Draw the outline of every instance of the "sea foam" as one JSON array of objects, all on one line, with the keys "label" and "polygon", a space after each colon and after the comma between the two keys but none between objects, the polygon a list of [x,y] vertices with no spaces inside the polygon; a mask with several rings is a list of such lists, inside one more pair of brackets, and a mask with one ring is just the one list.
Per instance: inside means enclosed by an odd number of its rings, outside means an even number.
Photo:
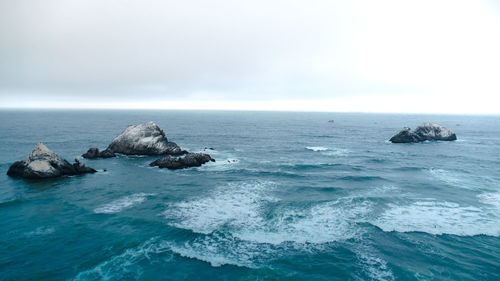
[{"label": "sea foam", "polygon": [[381,217],[371,223],[386,231],[411,232],[424,232],[437,235],[444,234],[450,234],[466,236],[470,236],[484,234],[494,236],[500,235],[500,226],[497,215],[490,210],[486,210],[471,206],[464,206],[451,202],[428,200],[430,201],[418,201],[408,205],[403,205],[389,204],[389,209],[384,212]]},{"label": "sea foam", "polygon": [[[109,259],[102,262],[94,267],[77,274],[72,280],[136,280],[141,278],[142,268],[137,264],[144,260],[149,260],[153,258],[153,255],[157,255],[169,251],[170,249],[168,245],[157,237],[153,237],[140,245],[126,250],[121,254],[114,256]],[[172,256],[167,259],[163,258],[162,261],[167,261],[172,258]]]},{"label": "sea foam", "polygon": [[240,162],[240,160],[233,154],[228,152],[215,150],[204,150],[200,153],[208,153],[217,161],[213,162],[209,162],[196,169],[202,170],[217,171],[226,171],[235,169]]},{"label": "sea foam", "polygon": [[209,195],[189,201],[180,202],[169,207],[165,213],[165,217],[176,220],[172,224],[177,227],[191,230],[195,232],[207,234],[216,230],[224,226],[230,226],[234,228],[249,227],[254,227],[263,223],[263,219],[260,213],[263,203],[277,200],[268,194],[268,191],[273,188],[274,183],[265,181],[256,181],[248,183],[233,183],[219,187]]},{"label": "sea foam", "polygon": [[316,146],[312,147],[306,147],[306,149],[314,151],[327,151],[328,149],[329,148],[319,146]]},{"label": "sea foam", "polygon": [[[374,253],[374,250],[370,247],[366,245],[358,245],[353,249],[358,259],[358,262],[363,270],[363,273],[371,280],[395,280],[394,275],[387,263],[387,262],[378,255]],[[356,276],[360,280],[367,280],[366,276]]]},{"label": "sea foam", "polygon": [[179,244],[168,242],[167,243],[173,252],[184,257],[200,260],[209,263],[212,267],[217,267],[228,264],[253,268],[259,267],[265,265],[265,260],[277,253],[270,245],[260,244],[248,241],[243,241],[230,235],[217,232],[208,235],[204,235],[193,240]]},{"label": "sea foam", "polygon": [[139,204],[145,201],[148,196],[153,196],[156,194],[146,193],[138,193],[122,197],[111,202],[103,205],[93,210],[96,213],[100,213],[109,214],[116,213],[120,212],[125,209],[130,208],[135,205]]},{"label": "sea foam", "polygon": [[328,156],[346,156],[349,152],[350,154],[350,150],[341,148],[332,148],[320,146],[309,146],[305,148],[308,150],[310,150],[315,152],[319,152],[323,155]]},{"label": "sea foam", "polygon": [[215,231],[229,231],[233,236],[242,240],[260,243],[279,244],[284,242],[305,243],[322,243],[348,239],[356,236],[359,232],[359,228],[354,225],[361,218],[371,209],[371,202],[354,203],[352,198],[348,198],[309,206],[287,206],[276,210],[265,207],[280,200],[271,195],[276,186],[272,182],[256,182],[248,183],[232,183],[217,189],[211,194],[195,200],[181,202],[168,207],[168,210],[163,214],[174,221],[169,224],[179,228],[189,229],[198,233],[209,234]]},{"label": "sea foam", "polygon": [[307,207],[291,207],[280,209],[274,212],[273,218],[258,226],[239,230],[234,235],[244,240],[253,241],[261,243],[280,244],[286,242],[290,242],[302,244],[307,243],[313,243],[318,244],[336,241],[342,241],[356,237],[362,233],[360,228],[356,226],[356,222],[361,221],[371,208],[371,203],[367,201],[360,204],[354,204],[352,198],[344,199],[317,204]]}]

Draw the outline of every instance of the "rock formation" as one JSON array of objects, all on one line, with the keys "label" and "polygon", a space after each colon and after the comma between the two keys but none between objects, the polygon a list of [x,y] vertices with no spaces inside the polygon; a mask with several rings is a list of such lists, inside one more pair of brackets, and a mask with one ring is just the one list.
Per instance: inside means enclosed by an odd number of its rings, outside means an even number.
[{"label": "rock formation", "polygon": [[119,153],[129,155],[174,155],[174,156],[186,154],[188,152],[183,150],[174,142],[169,142],[163,130],[158,125],[151,121],[149,122],[137,125],[132,125],[128,127],[110,143],[107,149],[101,152],[96,148],[91,148],[82,156],[90,159],[115,157],[114,153]]},{"label": "rock formation", "polygon": [[120,153],[130,155],[181,155],[185,153],[175,142],[169,142],[163,130],[158,125],[151,121],[143,124],[129,126],[129,127],[112,141],[108,147],[109,150],[115,153]]},{"label": "rock formation", "polygon": [[52,178],[67,175],[75,175],[87,173],[93,173],[97,171],[80,163],[79,159],[75,159],[75,164],[70,164],[68,161],[61,158],[55,153],[47,148],[44,144],[40,142],[25,160],[15,162],[8,170],[7,175],[14,177],[20,177],[30,179]]},{"label": "rock formation", "polygon": [[[106,150],[100,152],[98,148],[91,148],[82,156],[89,159],[104,158],[114,157],[115,153],[119,153],[129,155],[162,155],[167,156],[150,163],[150,166],[157,166],[161,168],[175,169],[179,169],[199,166],[210,161],[215,161],[210,155],[202,153],[190,153],[180,148],[176,143],[168,141],[164,131],[154,122],[151,121],[143,124],[129,126],[118,136],[111,142]],[[212,150],[214,148],[205,148]]]},{"label": "rock formation", "polygon": [[390,141],[394,143],[413,143],[420,142],[428,140],[433,140],[452,141],[457,139],[456,135],[450,130],[437,124],[431,123],[423,123],[414,130],[413,131],[407,127],[403,128],[400,132],[391,138]]},{"label": "rock formation", "polygon": [[210,161],[215,162],[215,161],[210,155],[202,153],[187,153],[186,155],[177,157],[172,156],[168,156],[157,160],[151,163],[150,162],[150,166],[157,166],[160,168],[176,169],[180,169],[192,167],[198,167],[205,163]]}]

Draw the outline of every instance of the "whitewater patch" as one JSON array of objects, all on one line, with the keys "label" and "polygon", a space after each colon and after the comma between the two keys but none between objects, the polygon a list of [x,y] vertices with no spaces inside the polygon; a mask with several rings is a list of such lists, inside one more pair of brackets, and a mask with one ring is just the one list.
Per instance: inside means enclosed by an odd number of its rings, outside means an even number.
[{"label": "whitewater patch", "polygon": [[232,183],[216,189],[212,194],[190,201],[180,202],[168,207],[164,214],[167,219],[174,220],[168,224],[176,227],[191,230],[197,233],[210,234],[216,231],[227,232],[240,240],[278,245],[284,242],[301,243],[324,243],[349,239],[355,237],[361,233],[355,223],[364,221],[364,216],[370,212],[372,205],[369,201],[361,201],[351,198],[347,198],[317,204],[301,206],[292,206],[286,205],[277,209],[269,208],[273,203],[280,200],[271,195],[276,186],[273,182],[258,181],[247,183]]},{"label": "whitewater patch", "polygon": [[130,208],[145,201],[148,197],[156,195],[151,193],[137,193],[131,195],[125,196],[111,202],[103,205],[95,209],[94,208],[94,213],[98,213],[109,214],[116,213],[120,212],[125,209]]},{"label": "whitewater patch", "polygon": [[462,206],[456,203],[429,200],[427,201],[418,201],[406,206],[393,204],[389,204],[389,209],[384,212],[379,218],[371,223],[386,231],[411,232],[424,232],[437,235],[445,234],[449,234],[465,236],[470,236],[483,234],[492,236],[496,236],[500,235],[500,227],[497,214],[488,210],[472,206]]},{"label": "whitewater patch", "polygon": [[494,192],[490,192],[492,193],[484,193],[477,195],[478,198],[481,203],[491,205],[489,206],[493,206],[500,214],[500,193]]},{"label": "whitewater patch", "polygon": [[236,228],[256,227],[263,224],[263,219],[261,215],[261,209],[266,202],[273,202],[278,200],[268,194],[274,187],[274,183],[266,181],[254,181],[256,182],[232,183],[216,188],[212,194],[190,201],[180,202],[169,207],[164,214],[167,218],[176,220],[171,225],[179,228],[188,229],[198,233],[208,234],[225,226]]},{"label": "whitewater patch", "polygon": [[329,148],[318,146],[314,146],[316,147],[306,147],[306,149],[311,150],[316,152],[319,151],[327,151],[328,149]]},{"label": "whitewater patch", "polygon": [[231,237],[227,237],[220,233],[215,233],[211,235],[199,237],[195,239],[181,243],[177,243],[173,241],[162,240],[161,237],[154,237],[148,240],[136,247],[128,249],[123,252],[104,261],[92,268],[79,273],[72,280],[140,280],[143,272],[142,265],[146,262],[169,262],[173,260],[175,254],[185,258],[196,259],[208,263],[214,267],[218,267],[228,264],[253,268],[257,267],[264,264],[263,260],[265,256],[270,256],[272,250],[266,251],[265,246],[239,241]]},{"label": "whitewater patch", "polygon": [[243,240],[252,241],[277,245],[285,242],[289,242],[301,244],[310,243],[319,244],[337,241],[344,241],[356,237],[362,234],[362,230],[356,224],[365,220],[365,216],[370,212],[372,205],[369,201],[354,203],[353,197],[318,204],[308,207],[290,207],[277,210],[273,212],[273,218],[254,228],[240,229],[233,234]]},{"label": "whitewater patch", "polygon": [[430,175],[435,178],[445,183],[445,184],[460,188],[477,191],[492,191],[495,186],[499,186],[496,180],[488,176],[464,173],[440,169],[431,168],[427,170]]},{"label": "whitewater patch", "polygon": [[432,175],[432,176],[441,181],[445,182],[445,183],[450,185],[462,187],[467,187],[464,183],[464,177],[462,177],[458,174],[453,172],[442,169],[438,169],[432,168],[427,171]]},{"label": "whitewater patch", "polygon": [[[386,261],[374,253],[374,251],[371,247],[364,245],[358,245],[354,250],[358,259],[358,263],[362,269],[365,274],[372,280],[395,280],[393,273],[388,266]],[[356,276],[358,280],[366,280],[366,277],[362,277]]]},{"label": "whitewater patch", "polygon": [[[88,270],[79,273],[71,280],[138,280],[141,276],[142,270],[138,263],[145,260],[150,260],[154,257],[152,256],[161,254],[170,250],[169,245],[158,238],[160,237],[154,237],[134,248],[128,249],[121,254],[113,257],[103,262]],[[161,259],[163,261],[167,261],[173,258],[171,255],[170,257]]]},{"label": "whitewater patch", "polygon": [[[214,220],[210,229],[220,226],[215,230],[206,234],[200,234],[194,239],[182,242],[168,242],[170,249],[175,253],[188,258],[197,259],[208,263],[212,266],[217,267],[228,264],[253,268],[260,268],[267,265],[270,261],[291,255],[298,252],[316,252],[328,251],[331,242],[342,241],[359,236],[364,232],[356,223],[364,221],[364,216],[371,211],[371,204],[367,202],[359,204],[350,199],[327,202],[308,207],[298,208],[289,207],[274,211],[272,215],[268,214],[263,214],[259,216],[252,212],[245,216],[240,213],[228,219],[229,215],[225,213],[221,214],[224,220]],[[383,272],[385,264],[378,265]],[[266,220],[265,216],[274,218]],[[389,274],[381,272],[380,275]],[[240,220],[244,218],[248,221]]]},{"label": "whitewater patch", "polygon": [[319,152],[323,155],[328,156],[344,156],[348,155],[351,151],[347,149],[337,148],[331,148],[319,146],[309,146],[305,148],[308,150],[310,150],[315,152]]},{"label": "whitewater patch", "polygon": [[368,190],[368,194],[382,194],[391,193],[391,194],[400,189],[398,187],[394,185],[387,184],[385,185],[375,187],[369,191]]},{"label": "whitewater patch", "polygon": [[242,241],[237,238],[219,232],[215,232],[210,235],[203,236],[181,244],[167,243],[172,251],[180,256],[200,260],[208,263],[214,267],[219,267],[228,264],[251,268],[255,268],[265,264],[265,260],[269,257],[274,255],[275,251],[268,245],[259,244],[246,241]]}]

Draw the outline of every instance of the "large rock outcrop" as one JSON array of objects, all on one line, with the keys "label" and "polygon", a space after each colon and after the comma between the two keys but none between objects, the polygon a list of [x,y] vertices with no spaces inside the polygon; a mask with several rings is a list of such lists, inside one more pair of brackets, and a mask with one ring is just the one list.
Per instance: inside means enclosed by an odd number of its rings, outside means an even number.
[{"label": "large rock outcrop", "polygon": [[30,179],[52,178],[67,175],[75,175],[87,173],[93,173],[97,171],[80,163],[78,159],[76,159],[74,164],[69,163],[68,161],[61,158],[55,153],[49,149],[42,143],[40,142],[25,160],[15,162],[8,170],[7,175],[14,177],[20,177]]},{"label": "large rock outcrop", "polygon": [[182,155],[188,152],[181,149],[176,143],[168,141],[168,140],[164,132],[158,125],[151,121],[143,124],[129,126],[111,142],[106,150],[99,152],[98,148],[91,148],[82,156],[90,159],[114,157],[116,153],[131,155]]},{"label": "large rock outcrop", "polygon": [[440,125],[432,123],[423,123],[414,130],[413,131],[407,127],[403,128],[400,132],[391,138],[390,141],[394,143],[415,143],[430,140],[428,141],[435,140],[448,141],[452,141],[457,139],[456,134],[450,130]]},{"label": "large rock outcrop", "polygon": [[159,159],[149,164],[151,166],[157,166],[160,168],[176,169],[180,169],[192,167],[198,167],[210,161],[215,162],[215,161],[210,155],[202,153],[189,153],[179,157],[169,156]]}]

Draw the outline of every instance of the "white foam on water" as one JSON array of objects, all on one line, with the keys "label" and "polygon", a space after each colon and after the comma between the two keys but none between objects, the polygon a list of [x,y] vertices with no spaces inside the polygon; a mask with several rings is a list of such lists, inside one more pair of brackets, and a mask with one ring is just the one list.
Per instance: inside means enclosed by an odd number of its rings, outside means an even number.
[{"label": "white foam on water", "polygon": [[164,213],[165,217],[172,220],[169,224],[176,227],[186,229],[202,234],[196,238],[182,243],[168,243],[171,250],[184,257],[197,259],[206,262],[215,267],[227,264],[253,268],[262,266],[271,258],[275,258],[288,250],[298,251],[321,250],[325,243],[344,240],[356,237],[362,233],[362,229],[355,224],[359,221],[365,221],[365,215],[371,211],[371,203],[367,202],[361,203],[357,200],[350,198],[301,207],[293,206],[287,206],[274,210],[267,205],[279,200],[272,195],[277,186],[273,182],[263,181],[254,181],[241,183],[231,183],[217,188],[210,194],[201,196],[190,201],[181,202],[168,206]]},{"label": "white foam on water", "polygon": [[[393,273],[388,266],[386,261],[377,255],[373,253],[373,249],[367,246],[362,246],[360,245],[355,251],[358,258],[358,262],[366,275],[372,280],[395,280]],[[359,278],[361,280],[363,279]]]},{"label": "white foam on water", "polygon": [[394,185],[390,185],[386,184],[386,185],[379,186],[374,188],[375,189],[371,190],[377,193],[381,193],[383,194],[389,192],[393,192],[400,189],[398,187]]},{"label": "white foam on water", "polygon": [[208,162],[196,169],[202,170],[219,171],[225,171],[232,170],[238,168],[240,161],[236,156],[230,153],[217,151],[218,150],[204,150],[200,153],[207,153],[211,155],[211,157],[215,159],[215,162]]},{"label": "white foam on water", "polygon": [[330,148],[318,146],[313,146],[315,147],[306,147],[306,149],[311,150],[316,152],[321,151],[326,151]]},{"label": "white foam on water", "polygon": [[364,254],[359,257],[362,261],[362,266],[365,272],[371,279],[376,280],[395,280],[394,276],[391,270],[387,267],[387,262],[379,257]]},{"label": "white foam on water", "polygon": [[348,149],[335,148],[324,152],[321,154],[328,156],[347,156],[351,151]]},{"label": "white foam on water", "polygon": [[469,175],[442,169],[436,169],[432,168],[427,171],[433,176],[433,177],[449,185],[456,187],[472,190],[477,190],[485,188],[478,185],[478,181],[474,178]]},{"label": "white foam on water", "polygon": [[389,204],[390,208],[383,213],[380,217],[371,223],[379,227],[385,231],[412,232],[416,231],[439,235],[442,234],[450,234],[466,236],[470,236],[483,234],[487,235],[496,236],[500,236],[500,225],[498,222],[498,216],[490,211],[471,206],[462,206],[456,203],[428,200],[430,201],[419,201],[405,206]]},{"label": "white foam on water", "polygon": [[227,264],[255,268],[260,258],[271,253],[270,250],[266,250],[266,245],[259,245],[236,240],[231,237],[226,237],[219,233],[215,233],[211,235],[204,235],[193,240],[182,243],[177,243],[163,240],[159,237],[154,237],[136,247],[128,249],[122,253],[102,262],[94,267],[85,271],[80,272],[73,280],[114,280],[133,279],[137,280],[141,278],[142,269],[138,264],[144,260],[155,261],[157,255],[168,252],[173,254],[160,260],[168,262],[172,260],[174,253],[182,257],[195,259],[209,263],[212,267],[219,267]]},{"label": "white foam on water", "polygon": [[499,213],[500,216],[500,193],[496,192],[491,192],[489,193],[484,193],[480,194],[477,196],[480,202],[493,206]]},{"label": "white foam on water", "polygon": [[152,157],[149,155],[126,155],[126,157],[131,158],[141,158]]},{"label": "white foam on water", "polygon": [[102,262],[91,269],[79,273],[71,280],[107,280],[140,279],[142,269],[137,264],[141,261],[146,260],[151,260],[151,255],[159,254],[170,250],[168,245],[166,243],[159,241],[159,237],[154,237],[145,242],[137,247],[128,249],[121,254]]},{"label": "white foam on water", "polygon": [[323,155],[328,156],[345,156],[349,154],[351,150],[339,148],[331,148],[319,146],[313,146],[315,147],[310,146],[312,147],[306,147],[306,149],[311,150],[315,152],[319,152]]},{"label": "white foam on water", "polygon": [[171,225],[179,228],[188,229],[198,233],[209,234],[215,231],[228,231],[233,236],[242,240],[259,243],[278,244],[285,242],[304,243],[323,243],[351,239],[360,233],[360,228],[356,226],[356,222],[365,221],[365,214],[370,212],[372,205],[369,201],[359,202],[350,198],[308,206],[300,207],[289,206],[282,209],[273,211],[273,215],[266,214],[264,208],[268,204],[279,200],[271,195],[275,185],[270,182],[258,181],[247,183],[232,183],[216,189],[213,193],[191,201],[180,202],[168,207],[164,214],[168,219],[172,219]]},{"label": "white foam on water", "polygon": [[238,164],[240,163],[239,159],[233,158],[227,158],[225,159],[218,159],[217,158],[215,162],[208,162],[202,166],[197,169],[201,170],[220,171],[226,171],[236,169]]},{"label": "white foam on water", "polygon": [[456,186],[462,186],[463,184],[463,180],[455,173],[442,169],[438,169],[432,168],[428,170],[431,175],[439,180],[440,180],[448,184]]},{"label": "white foam on water", "polygon": [[219,187],[211,194],[189,201],[180,202],[168,207],[168,210],[163,214],[167,217],[175,220],[172,225],[179,228],[188,229],[198,233],[208,234],[225,226],[236,228],[241,228],[256,227],[263,224],[264,220],[261,214],[262,204],[267,202],[276,201],[277,199],[267,194],[274,186],[273,182],[261,181],[246,183],[232,183]]},{"label": "white foam on water", "polygon": [[180,245],[177,245],[173,243],[167,243],[172,251],[184,257],[197,259],[208,263],[214,267],[219,267],[227,264],[254,268],[261,264],[264,257],[271,255],[274,252],[269,245],[259,244],[246,241],[242,241],[230,236],[225,236],[220,233],[213,233],[213,234],[195,239],[195,240],[186,242]]},{"label": "white foam on water", "polygon": [[149,196],[153,196],[156,194],[146,193],[138,193],[122,197],[109,203],[103,205],[93,210],[96,213],[100,213],[109,214],[116,213],[120,212],[125,209],[130,208],[145,201]]},{"label": "white foam on water", "polygon": [[261,243],[267,243],[276,245],[285,242],[290,242],[302,244],[307,243],[313,243],[318,244],[336,241],[341,241],[356,237],[362,233],[361,229],[355,225],[357,222],[362,221],[371,208],[371,203],[366,201],[362,203],[354,203],[350,197],[346,199],[328,202],[301,209],[295,208],[276,211],[276,217],[252,229],[248,228],[237,231],[233,234],[241,239]]},{"label": "white foam on water", "polygon": [[106,170],[102,169],[101,171],[100,169],[98,173],[95,173],[100,176],[109,176],[113,174],[108,170]]},{"label": "white foam on water", "polygon": [[55,229],[52,227],[47,227],[41,226],[43,227],[39,227],[32,231],[28,232],[27,232],[23,235],[27,237],[40,236],[49,235],[55,232]]}]

